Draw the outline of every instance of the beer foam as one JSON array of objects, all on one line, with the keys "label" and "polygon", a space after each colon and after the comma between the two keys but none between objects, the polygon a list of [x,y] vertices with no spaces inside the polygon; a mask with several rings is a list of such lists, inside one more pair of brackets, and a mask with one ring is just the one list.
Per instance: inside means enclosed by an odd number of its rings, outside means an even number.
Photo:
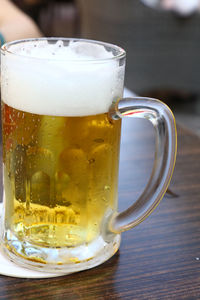
[{"label": "beer foam", "polygon": [[24,48],[22,43],[10,45],[9,51],[15,55],[8,53],[2,56],[2,100],[8,105],[20,110],[43,115],[66,116],[83,116],[104,113],[108,111],[111,103],[123,95],[123,90],[124,66],[120,66],[118,59],[111,59],[115,57],[111,51],[107,51],[103,45],[94,43],[87,41],[71,41],[67,46],[65,41],[60,40],[56,43],[47,43],[44,39],[38,42],[30,41]]},{"label": "beer foam", "polygon": [[105,59],[114,57],[111,51],[107,51],[103,45],[91,43],[92,42],[78,41],[70,41],[68,45],[69,46],[65,46],[64,41],[59,40],[55,43],[49,43],[45,40],[40,40],[39,44],[31,40],[24,48],[21,44],[16,44],[12,45],[11,51],[18,55],[22,55],[28,57],[40,58],[45,59],[68,60],[84,60]]}]

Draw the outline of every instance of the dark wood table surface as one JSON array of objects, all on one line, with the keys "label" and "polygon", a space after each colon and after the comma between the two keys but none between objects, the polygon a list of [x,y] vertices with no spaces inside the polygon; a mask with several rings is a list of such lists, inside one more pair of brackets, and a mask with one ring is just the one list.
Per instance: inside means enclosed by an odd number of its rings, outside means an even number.
[{"label": "dark wood table surface", "polygon": [[[66,276],[48,279],[24,279],[0,276],[0,299],[45,299],[94,300],[109,299],[128,299],[132,300],[137,299],[200,299],[200,139],[187,130],[178,127],[178,150],[177,161],[170,187],[177,196],[170,196],[166,194],[160,204],[150,217],[137,227],[127,232],[123,233],[121,247],[117,254],[107,262],[96,268]],[[119,207],[121,211],[140,195],[147,181],[151,171],[154,154],[154,134],[153,130],[147,121],[129,119],[123,123],[123,132],[120,169],[119,200]]]}]

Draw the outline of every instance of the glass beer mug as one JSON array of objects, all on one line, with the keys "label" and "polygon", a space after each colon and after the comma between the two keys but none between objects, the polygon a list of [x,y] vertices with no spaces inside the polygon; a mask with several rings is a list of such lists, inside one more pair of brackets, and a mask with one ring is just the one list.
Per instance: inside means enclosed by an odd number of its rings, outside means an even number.
[{"label": "glass beer mug", "polygon": [[[3,209],[1,238],[3,247],[8,256],[17,263],[30,268],[51,272],[70,273],[94,267],[104,262],[116,253],[120,244],[120,233],[138,224],[146,218],[158,204],[167,189],[174,167],[176,152],[176,136],[175,121],[172,113],[167,106],[158,100],[138,97],[122,99],[123,93],[125,62],[125,51],[117,46],[97,41],[57,38],[44,38],[10,42],[1,48],[1,80],[3,147]],[[144,192],[134,204],[125,211],[118,213],[118,173],[121,121],[123,117],[147,118],[155,128],[156,141],[155,160],[151,177]]]}]

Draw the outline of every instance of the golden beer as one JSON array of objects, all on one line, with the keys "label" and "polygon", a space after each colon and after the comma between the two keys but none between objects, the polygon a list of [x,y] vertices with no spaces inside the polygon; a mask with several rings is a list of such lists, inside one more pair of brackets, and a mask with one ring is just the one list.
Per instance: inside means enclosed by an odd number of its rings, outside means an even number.
[{"label": "golden beer", "polygon": [[112,232],[109,226],[111,218],[117,212],[118,174],[121,121],[112,119],[109,112],[111,107],[123,94],[123,88],[125,64],[125,52],[119,47],[99,42],[58,38],[38,39],[12,42],[5,46],[1,53],[1,86],[2,108],[3,152],[3,188],[4,194],[1,237],[3,249],[11,259],[24,266],[49,272],[59,272],[69,273],[82,270],[96,266],[110,258],[118,250],[120,243],[120,234]]},{"label": "golden beer", "polygon": [[[92,268],[104,262],[114,255],[119,248],[121,232],[137,225],[147,217],[158,204],[166,190],[173,171],[176,153],[176,133],[174,117],[165,104],[155,99],[135,97],[123,99],[123,91],[125,64],[125,51],[114,45],[96,41],[60,38],[42,38],[16,41],[3,45],[1,52],[1,77],[3,152],[3,187],[4,197],[1,224],[1,243],[2,247],[11,260],[23,266],[42,271],[65,274]],[[154,166],[150,180],[143,194],[125,211],[118,213],[117,205],[119,152],[121,123],[120,118],[128,116],[148,118],[155,128],[156,136],[156,149]]]},{"label": "golden beer", "polygon": [[[57,248],[66,247],[75,247],[84,244],[90,243],[101,235],[102,222],[107,211],[116,211],[117,207],[118,164],[119,152],[121,123],[120,119],[116,121],[110,119],[107,113],[96,115],[77,117],[40,115],[18,110],[2,102],[3,146],[3,156],[5,199],[5,221],[7,246],[11,251],[16,252],[16,245],[11,240],[23,240],[29,243],[43,247]],[[17,250],[23,256],[23,251]]]}]

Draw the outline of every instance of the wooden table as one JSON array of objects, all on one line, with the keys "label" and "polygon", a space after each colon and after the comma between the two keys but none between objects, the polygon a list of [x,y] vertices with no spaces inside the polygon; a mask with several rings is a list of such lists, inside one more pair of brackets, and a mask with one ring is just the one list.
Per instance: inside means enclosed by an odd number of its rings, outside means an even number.
[{"label": "wooden table", "polygon": [[[200,299],[200,139],[185,129],[178,128],[178,153],[176,166],[170,187],[178,196],[174,197],[166,195],[156,210],[150,217],[137,227],[123,234],[120,250],[116,255],[107,262],[100,266],[90,270],[62,277],[47,279],[23,279],[0,276],[0,299],[34,299],[57,299],[81,300],[122,299],[128,299],[132,300],[139,299],[189,299]],[[146,183],[151,171],[154,147],[153,130],[147,121],[129,119],[124,123],[121,156],[119,193],[120,203],[120,209],[124,209],[140,194]]]}]

